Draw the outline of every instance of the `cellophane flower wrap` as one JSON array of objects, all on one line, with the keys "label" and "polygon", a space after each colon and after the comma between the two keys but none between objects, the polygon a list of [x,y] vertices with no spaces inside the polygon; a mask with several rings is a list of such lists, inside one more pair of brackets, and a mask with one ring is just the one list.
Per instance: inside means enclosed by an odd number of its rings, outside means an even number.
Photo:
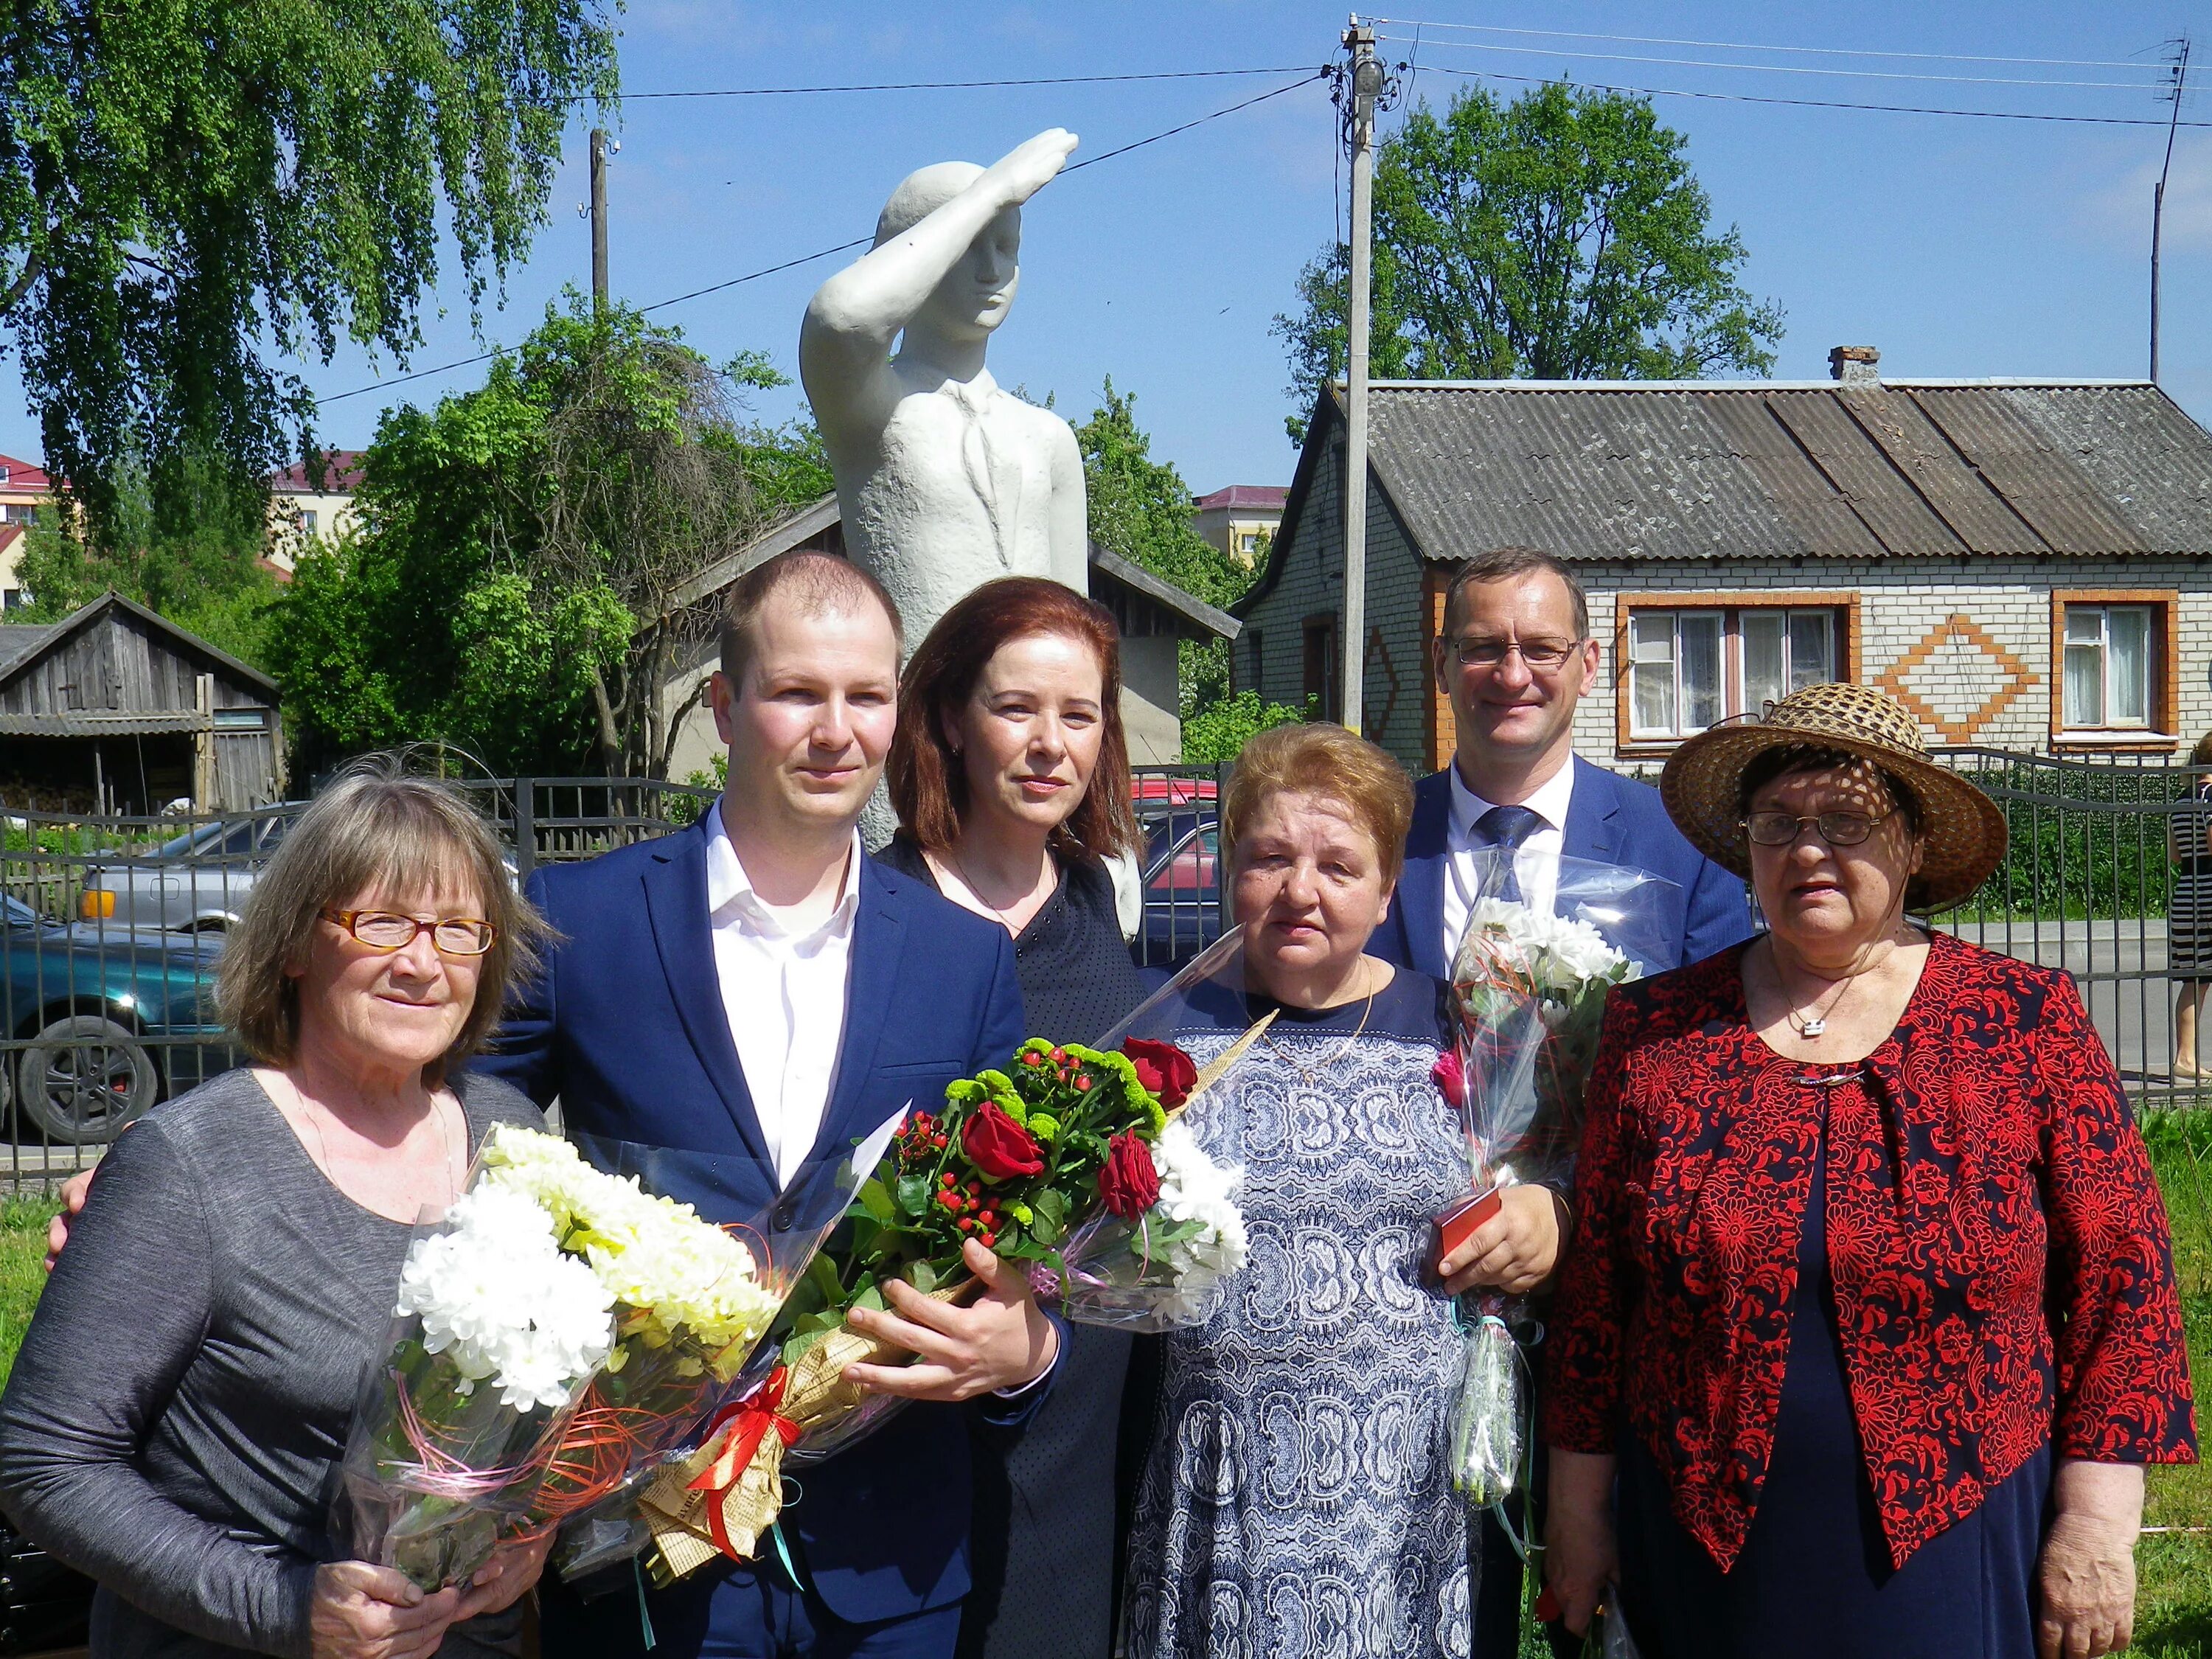
[{"label": "cellophane flower wrap", "polygon": [[687,1437],[738,1386],[793,1277],[821,1239],[821,1231],[789,1239],[781,1271],[769,1260],[758,1224],[716,1226],[688,1204],[649,1190],[639,1174],[596,1167],[564,1139],[539,1131],[501,1124],[485,1138],[463,1198],[411,1244],[402,1273],[390,1362],[367,1388],[349,1449],[340,1515],[358,1555],[401,1567],[427,1589],[467,1577],[502,1534],[532,1533],[632,1496],[630,1485]]},{"label": "cellophane flower wrap", "polygon": [[353,1558],[397,1568],[426,1590],[466,1580],[486,1562],[503,1530],[529,1506],[562,1425],[614,1345],[613,1296],[586,1261],[562,1249],[555,1216],[529,1195],[485,1183],[480,1170],[441,1220],[419,1226],[404,1260],[390,1336],[381,1358],[366,1374],[343,1459],[331,1532]]},{"label": "cellophane flower wrap", "polygon": [[[1510,852],[1478,852],[1469,912],[1451,970],[1456,1039],[1437,1067],[1437,1086],[1461,1118],[1476,1194],[1532,1182],[1565,1193],[1583,1122],[1583,1101],[1609,990],[1674,957],[1665,937],[1675,884],[1641,870],[1562,857],[1548,904],[1533,904],[1518,896]],[[1529,1432],[1529,1380],[1517,1335],[1533,1329],[1526,1298],[1491,1291],[1468,1298],[1463,1374],[1447,1419],[1448,1452],[1455,1486],[1475,1505],[1497,1504],[1524,1480]]]},{"label": "cellophane flower wrap", "polygon": [[648,1190],[638,1174],[597,1168],[568,1141],[503,1126],[490,1136],[481,1157],[481,1185],[526,1195],[552,1215],[561,1249],[586,1263],[612,1299],[613,1340],[606,1359],[559,1435],[528,1510],[526,1524],[559,1524],[621,1495],[634,1476],[659,1462],[709,1416],[737,1382],[772,1322],[796,1264],[775,1271],[757,1224],[714,1225],[691,1206]]},{"label": "cellophane flower wrap", "polygon": [[[951,1084],[941,1108],[912,1115],[857,1193],[842,1222],[786,1301],[772,1333],[778,1360],[695,1454],[664,1471],[643,1499],[656,1521],[657,1577],[678,1578],[719,1558],[749,1559],[782,1508],[782,1473],[846,1450],[905,1403],[845,1382],[848,1365],[908,1364],[912,1352],[850,1329],[848,1311],[887,1307],[884,1287],[896,1279],[925,1295],[959,1303],[981,1289],[962,1259],[970,1239],[1026,1271],[1041,1293],[1061,1297],[1070,1318],[1127,1325],[1139,1306],[1199,1296],[1243,1261],[1243,1226],[1229,1194],[1235,1182],[1171,1134],[1170,1112],[1194,1095],[1195,1069],[1171,1046],[1136,1044],[1127,1053],[1030,1039],[1006,1065]],[[1141,1267],[1123,1263],[1116,1227],[1138,1240]],[[1094,1272],[1070,1255],[1081,1246],[1114,1266]]]},{"label": "cellophane flower wrap", "polygon": [[763,1341],[781,1303],[847,1208],[860,1180],[906,1119],[903,1105],[847,1154],[809,1160],[771,1205],[754,1210],[741,1195],[758,1191],[758,1167],[751,1157],[656,1146],[582,1133],[574,1136],[574,1158],[544,1151],[515,1168],[514,1179],[552,1189],[556,1210],[569,1192],[623,1189],[597,1219],[579,1213],[573,1242],[600,1266],[616,1295],[616,1348],[561,1437],[528,1519],[560,1525],[552,1564],[566,1580],[586,1583],[610,1567],[629,1586],[632,1559],[652,1547],[660,1522],[641,1500],[665,1468],[684,1458],[769,1371],[776,1351]]}]

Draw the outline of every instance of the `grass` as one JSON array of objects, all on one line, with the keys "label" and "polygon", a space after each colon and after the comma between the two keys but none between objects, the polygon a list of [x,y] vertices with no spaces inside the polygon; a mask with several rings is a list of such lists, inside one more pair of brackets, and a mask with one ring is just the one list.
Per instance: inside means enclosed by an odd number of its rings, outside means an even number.
[{"label": "grass", "polygon": [[[2212,1655],[2212,1465],[2153,1468],[2148,1477],[2145,1526],[2194,1529],[2145,1535],[2137,1549],[2139,1583],[2134,1659],[2206,1659]],[[2212,1380],[2212,1112],[2172,1109],[2145,1114],[2144,1129],[2169,1212],[2177,1274],[2182,1293],[2192,1377],[2197,1380],[2199,1426],[2212,1451],[2212,1413],[2208,1413],[2207,1380]]]},{"label": "grass", "polygon": [[[2126,1659],[2212,1659],[2212,1465],[2155,1468],[2149,1472],[2145,1526],[2195,1529],[2146,1534],[2137,1547],[2139,1584],[2136,1641]],[[2212,1378],[2212,1111],[2162,1110],[2145,1115],[2144,1130],[2168,1207],[2194,1377],[2199,1379],[2200,1421],[2212,1446],[2212,1392],[2204,1381]],[[0,1200],[0,1382],[3,1382],[43,1285],[44,1234],[54,1203],[43,1196]],[[1532,1627],[1522,1647],[1528,1659],[1544,1659],[1547,1651]]]},{"label": "grass", "polygon": [[44,1197],[0,1200],[0,1382],[4,1382],[46,1279],[42,1267],[45,1231],[56,1205]]}]

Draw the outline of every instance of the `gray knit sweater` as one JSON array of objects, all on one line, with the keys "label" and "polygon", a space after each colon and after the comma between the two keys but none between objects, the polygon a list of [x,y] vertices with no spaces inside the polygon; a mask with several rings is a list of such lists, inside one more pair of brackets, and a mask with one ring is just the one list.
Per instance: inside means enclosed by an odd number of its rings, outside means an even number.
[{"label": "gray knit sweater", "polygon": [[[222,1075],[154,1111],[112,1147],[32,1321],[0,1407],[0,1506],[28,1536],[99,1583],[90,1639],[98,1659],[201,1659],[240,1650],[306,1659],[313,1567],[328,1558],[327,1512],[363,1372],[385,1344],[410,1228],[356,1206],[323,1176],[249,1070]],[[539,1113],[520,1092],[494,1079],[464,1074],[454,1082],[468,1115],[471,1150],[497,1121],[540,1125]],[[455,1627],[440,1651],[448,1659],[512,1646],[519,1620],[513,1613]]]}]

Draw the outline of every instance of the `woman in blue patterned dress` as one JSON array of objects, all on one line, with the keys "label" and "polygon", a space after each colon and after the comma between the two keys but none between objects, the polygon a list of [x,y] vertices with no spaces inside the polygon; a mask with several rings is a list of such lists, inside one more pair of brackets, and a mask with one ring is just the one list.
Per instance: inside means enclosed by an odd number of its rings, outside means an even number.
[{"label": "woman in blue patterned dress", "polygon": [[[1237,916],[1247,930],[1243,986],[1195,994],[1161,1030],[1204,1065],[1268,1011],[1276,1021],[1211,1091],[1193,1128],[1216,1158],[1240,1164],[1251,1255],[1222,1310],[1206,1324],[1165,1337],[1158,1416],[1133,1527],[1126,1648],[1137,1659],[1409,1659],[1470,1653],[1468,1512],[1447,1479],[1441,1423],[1459,1364],[1460,1340],[1447,1291],[1429,1282],[1432,1217],[1468,1189],[1456,1124],[1430,1077],[1446,1032],[1443,986],[1364,953],[1388,910],[1412,806],[1412,789],[1395,762],[1338,726],[1278,727],[1248,744],[1225,792],[1222,817]],[[1501,1279],[1525,1285],[1550,1273],[1527,1242],[1485,1231],[1478,1267],[1445,1261],[1450,1291]]]}]

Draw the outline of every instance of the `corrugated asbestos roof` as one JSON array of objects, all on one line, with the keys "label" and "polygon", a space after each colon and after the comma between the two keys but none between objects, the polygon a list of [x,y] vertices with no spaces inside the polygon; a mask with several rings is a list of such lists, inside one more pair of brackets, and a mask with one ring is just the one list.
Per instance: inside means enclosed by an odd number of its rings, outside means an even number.
[{"label": "corrugated asbestos roof", "polygon": [[1452,561],[1488,546],[1531,544],[1576,558],[1650,558],[2212,553],[2212,437],[2148,383],[1891,383],[1860,386],[1765,383],[1389,383],[1371,390],[1370,454],[1373,471],[1425,556]]},{"label": "corrugated asbestos roof", "polygon": [[55,625],[33,625],[10,624],[0,626],[0,677],[3,677],[20,661],[33,654],[58,630]]}]

